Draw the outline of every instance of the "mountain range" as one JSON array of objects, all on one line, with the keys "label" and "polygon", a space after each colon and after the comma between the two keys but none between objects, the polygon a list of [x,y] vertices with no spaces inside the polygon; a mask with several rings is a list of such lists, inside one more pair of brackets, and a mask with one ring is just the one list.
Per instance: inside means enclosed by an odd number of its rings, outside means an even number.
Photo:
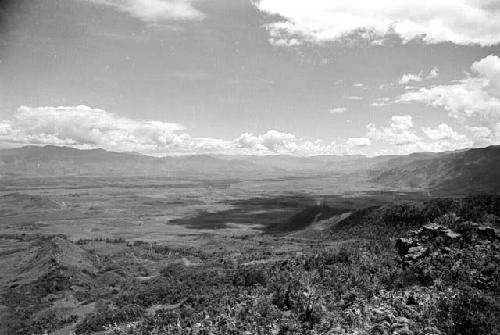
[{"label": "mountain range", "polygon": [[146,176],[253,179],[272,177],[307,176],[324,176],[338,174],[358,174],[366,176],[367,180],[387,187],[403,189],[427,189],[453,191],[458,190],[474,192],[497,192],[500,188],[500,145],[449,152],[429,153],[415,153],[408,155],[367,157],[358,155],[346,156],[327,155],[302,157],[283,155],[251,156],[199,155],[155,157],[135,153],[111,152],[101,149],[82,150],[68,147],[46,146],[26,146],[19,148],[0,150],[0,175],[7,177],[78,176]]}]

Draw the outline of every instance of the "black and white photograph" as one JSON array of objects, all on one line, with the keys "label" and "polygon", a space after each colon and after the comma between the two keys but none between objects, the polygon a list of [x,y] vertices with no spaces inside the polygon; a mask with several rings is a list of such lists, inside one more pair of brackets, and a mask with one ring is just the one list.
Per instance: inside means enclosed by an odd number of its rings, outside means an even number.
[{"label": "black and white photograph", "polygon": [[500,335],[500,0],[0,0],[0,335]]}]

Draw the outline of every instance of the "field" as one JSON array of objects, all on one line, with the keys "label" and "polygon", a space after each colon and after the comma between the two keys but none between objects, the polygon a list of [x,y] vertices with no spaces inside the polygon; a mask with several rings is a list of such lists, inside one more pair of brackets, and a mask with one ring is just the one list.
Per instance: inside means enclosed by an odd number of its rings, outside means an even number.
[{"label": "field", "polygon": [[[26,233],[63,234],[74,240],[86,238],[120,238],[130,241],[136,240],[174,243],[181,241],[182,245],[207,234],[227,235],[252,234],[285,221],[294,214],[307,207],[320,202],[345,210],[358,209],[391,201],[396,197],[418,197],[419,194],[405,194],[379,190],[378,186],[367,187],[354,177],[338,176],[340,177],[250,181],[226,180],[174,180],[166,178],[70,178],[18,179],[0,180],[0,196],[4,196],[0,204],[1,222],[0,229],[2,233]],[[23,198],[23,193],[44,199],[46,203]]]}]

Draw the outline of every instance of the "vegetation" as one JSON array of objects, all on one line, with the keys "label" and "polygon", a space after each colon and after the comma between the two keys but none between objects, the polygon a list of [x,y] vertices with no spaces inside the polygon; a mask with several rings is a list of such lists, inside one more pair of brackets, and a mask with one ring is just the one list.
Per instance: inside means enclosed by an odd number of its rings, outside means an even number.
[{"label": "vegetation", "polygon": [[[222,252],[211,254],[192,249],[177,249],[145,243],[128,244],[127,255],[140,258],[143,263],[190,257],[195,257],[203,262],[194,265],[188,262],[170,261],[155,274],[143,278],[127,277],[127,272],[140,270],[129,265],[126,271],[117,259],[101,257],[97,278],[107,275],[113,284],[112,290],[106,291],[96,283],[85,289],[88,293],[82,300],[97,303],[94,311],[71,321],[77,334],[100,332],[107,334],[277,334],[390,334],[437,335],[500,334],[500,234],[495,230],[500,216],[500,196],[477,196],[463,199],[437,199],[425,202],[407,202],[361,210],[333,226],[323,239],[328,242],[337,241],[328,247],[321,246],[302,254],[289,253],[284,257],[257,251],[235,258]],[[54,330],[53,322],[60,322],[59,326],[67,325],[66,320],[41,319],[29,328],[47,331]],[[10,291],[10,305],[15,307],[14,292],[18,292],[17,300],[26,299],[20,289]],[[24,333],[29,322],[28,316],[24,325],[16,329],[18,334]],[[75,284],[72,278],[65,278],[64,290]],[[40,305],[45,295],[38,290]],[[120,242],[103,240],[113,246]],[[287,235],[276,235],[283,240]],[[79,243],[84,247],[86,240]]]}]

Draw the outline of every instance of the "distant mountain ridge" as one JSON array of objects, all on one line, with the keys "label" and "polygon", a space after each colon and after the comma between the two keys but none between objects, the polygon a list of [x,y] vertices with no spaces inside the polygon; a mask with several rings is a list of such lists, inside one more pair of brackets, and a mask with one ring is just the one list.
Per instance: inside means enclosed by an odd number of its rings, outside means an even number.
[{"label": "distant mountain ridge", "polygon": [[81,150],[68,147],[46,146],[28,146],[19,148],[0,150],[0,175],[25,177],[56,176],[144,176],[224,178],[257,179],[271,177],[300,176],[321,176],[345,173],[365,175],[367,180],[390,188],[475,192],[500,192],[500,145],[449,152],[429,153],[415,153],[404,156],[380,156],[374,157],[356,156],[337,156],[331,155],[302,157],[282,155],[258,156],[195,155],[154,157],[137,153],[111,152],[101,149]]},{"label": "distant mountain ridge", "polygon": [[82,150],[68,147],[46,146],[27,146],[19,148],[0,150],[0,174],[14,176],[155,176],[169,176],[241,177],[246,178],[253,174],[260,177],[329,173],[333,171],[356,169],[363,167],[372,167],[372,161],[363,156],[322,156],[300,157],[283,155],[265,156],[193,155],[157,157],[149,156],[136,153],[111,152],[101,149]]},{"label": "distant mountain ridge", "polygon": [[500,146],[490,146],[485,148],[476,148],[452,152],[425,154],[413,154],[408,156],[396,158],[387,162],[385,167],[374,172],[373,181],[387,186],[408,188],[425,188],[452,192],[461,191],[465,193],[472,192],[500,192]]}]

